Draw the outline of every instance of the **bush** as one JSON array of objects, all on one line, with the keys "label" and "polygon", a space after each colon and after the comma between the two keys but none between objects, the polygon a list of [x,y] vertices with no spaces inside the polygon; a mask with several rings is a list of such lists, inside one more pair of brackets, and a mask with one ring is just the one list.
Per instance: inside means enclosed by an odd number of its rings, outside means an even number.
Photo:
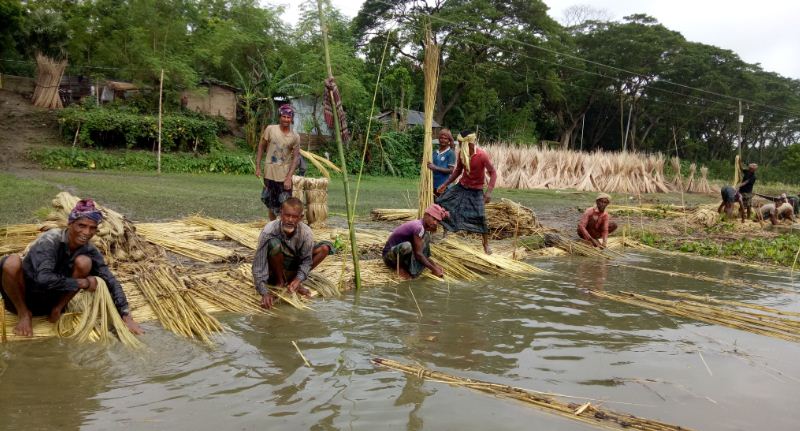
[{"label": "bush", "polygon": [[[46,149],[35,151],[30,154],[31,159],[40,163],[46,168],[55,169],[86,169],[136,171],[155,171],[157,168],[155,155],[149,152],[139,151],[107,151],[61,148],[57,149]],[[207,155],[201,155],[182,153],[174,153],[162,154],[162,172],[171,173],[215,173],[238,174],[253,174],[253,168],[248,154],[226,153],[219,151],[213,151]]]},{"label": "bush", "polygon": [[[76,130],[80,127],[79,140],[84,145],[93,147],[114,148],[137,148],[150,149],[154,147],[158,137],[158,117],[153,115],[140,114],[132,110],[121,108],[106,108],[87,106],[75,106],[62,109],[58,115],[65,139],[72,143]],[[219,147],[218,134],[224,131],[224,122],[201,116],[195,113],[187,114],[167,114],[162,116],[162,151],[187,151],[208,152]]]},{"label": "bush", "polygon": [[[363,173],[373,175],[388,175],[400,177],[415,177],[419,175],[422,155],[424,133],[421,127],[417,127],[405,132],[380,132],[375,135],[370,144],[367,153]],[[345,150],[345,154],[348,170],[356,175],[360,169],[363,145],[352,141]],[[339,165],[337,144],[333,141],[326,144],[319,150],[319,154],[329,153],[333,162]]]}]

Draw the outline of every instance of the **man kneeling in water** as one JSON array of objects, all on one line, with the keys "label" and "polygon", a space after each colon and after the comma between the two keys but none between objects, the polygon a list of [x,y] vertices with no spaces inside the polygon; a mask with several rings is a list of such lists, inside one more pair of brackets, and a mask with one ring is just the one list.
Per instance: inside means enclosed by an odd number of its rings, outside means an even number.
[{"label": "man kneeling in water", "polygon": [[78,202],[68,217],[68,226],[64,229],[52,229],[40,235],[32,245],[24,259],[14,253],[0,259],[0,271],[2,275],[0,287],[6,308],[18,314],[19,322],[14,329],[15,335],[32,336],[32,315],[48,315],[49,322],[56,322],[71,299],[81,290],[95,291],[97,285],[96,276],[105,281],[117,310],[130,331],[137,335],[145,332],[133,319],[122,287],[108,268],[101,253],[89,241],[94,236],[103,217],[91,199],[85,199]]},{"label": "man kneeling in water", "polygon": [[580,238],[588,242],[595,247],[604,248],[607,246],[607,239],[608,235],[616,230],[617,224],[610,220],[609,214],[605,211],[610,202],[610,195],[601,192],[596,199],[596,206],[588,208],[584,213],[578,226],[577,231]]},{"label": "man kneeling in water", "polygon": [[430,258],[430,233],[436,231],[439,223],[443,219],[449,217],[449,213],[442,207],[436,204],[432,204],[425,211],[422,219],[413,220],[405,223],[393,230],[386,243],[382,252],[383,260],[388,267],[399,272],[403,278],[415,278],[426,268],[430,269],[435,276],[444,277],[444,269]]},{"label": "man kneeling in water", "polygon": [[308,297],[310,293],[302,284],[308,277],[310,271],[321,263],[328,255],[333,253],[334,249],[332,242],[324,241],[314,244],[311,228],[302,221],[304,208],[301,200],[291,196],[282,203],[279,218],[267,223],[260,234],[252,269],[255,288],[262,297],[261,306],[265,308],[271,308],[275,298],[269,291],[268,285],[284,286],[291,292],[295,292]]}]

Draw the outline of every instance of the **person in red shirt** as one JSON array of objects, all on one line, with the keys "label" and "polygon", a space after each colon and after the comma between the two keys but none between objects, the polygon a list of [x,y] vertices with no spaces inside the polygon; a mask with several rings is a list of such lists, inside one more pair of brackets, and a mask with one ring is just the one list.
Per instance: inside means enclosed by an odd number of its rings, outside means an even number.
[{"label": "person in red shirt", "polygon": [[579,223],[577,230],[579,237],[596,247],[605,248],[607,245],[607,239],[608,235],[617,229],[617,223],[610,221],[609,215],[605,210],[610,202],[610,195],[601,192],[596,199],[596,206],[588,208],[584,213]]},{"label": "person in red shirt", "polygon": [[[490,202],[493,189],[496,183],[497,175],[488,154],[483,150],[477,147],[477,134],[470,131],[463,131],[458,135],[459,147],[459,152],[455,168],[449,178],[435,191],[441,196],[435,201],[449,212],[450,217],[440,223],[446,231],[468,231],[482,234],[483,247],[486,254],[492,254],[488,242],[488,229],[485,216],[485,204]],[[487,172],[490,176],[488,187],[484,193],[485,180]],[[449,185],[460,178],[459,183],[448,189]]]}]

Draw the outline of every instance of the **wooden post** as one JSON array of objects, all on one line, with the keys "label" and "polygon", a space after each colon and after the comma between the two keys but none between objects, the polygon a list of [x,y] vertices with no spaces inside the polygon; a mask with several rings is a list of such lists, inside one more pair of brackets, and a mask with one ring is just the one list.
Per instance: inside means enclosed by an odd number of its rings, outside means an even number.
[{"label": "wooden post", "polygon": [[[737,119],[738,129],[738,153],[740,160],[742,156],[742,144],[741,129],[743,121],[742,108],[742,104],[740,99],[738,105],[738,115]],[[737,168],[738,170],[738,165]]]},{"label": "wooden post", "polygon": [[[357,291],[360,290],[361,284],[359,255],[355,233],[354,218],[354,210],[350,196],[348,173],[346,165],[346,160],[342,140],[339,117],[334,94],[331,90],[328,94],[330,98],[335,132],[335,137],[341,162],[341,167],[343,179],[347,218],[353,264],[355,287]],[[333,78],[332,67],[329,53],[327,28],[324,17],[322,7],[322,0],[317,0],[317,4],[324,51],[327,70],[329,78]]]},{"label": "wooden post", "polygon": [[162,67],[160,76],[159,93],[159,104],[158,127],[158,142],[157,165],[157,173],[161,174],[161,154],[162,132],[162,103],[163,83],[164,71]]},{"label": "wooden post", "polygon": [[[683,186],[682,181],[682,177],[680,174],[680,163],[679,165],[679,170],[678,174],[679,182],[679,186],[681,194],[681,204],[684,215],[683,219],[684,221],[684,232],[685,236],[688,232],[688,229],[686,213],[686,207],[685,203]],[[672,128],[674,144],[676,152],[676,157],[679,160],[676,132],[674,125]]]}]

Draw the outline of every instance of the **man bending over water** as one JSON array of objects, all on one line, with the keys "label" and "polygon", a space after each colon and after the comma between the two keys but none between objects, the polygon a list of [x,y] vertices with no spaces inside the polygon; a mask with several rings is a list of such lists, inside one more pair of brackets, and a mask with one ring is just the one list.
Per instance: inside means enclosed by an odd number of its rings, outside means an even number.
[{"label": "man bending over water", "polygon": [[422,218],[406,222],[393,230],[382,251],[383,260],[388,267],[399,272],[402,277],[407,279],[417,277],[426,268],[430,269],[435,276],[444,277],[444,269],[430,258],[430,233],[436,231],[439,223],[445,218],[449,217],[449,213],[442,207],[436,204],[432,204],[426,209]]},{"label": "man bending over water", "polygon": [[596,199],[596,206],[588,208],[584,213],[579,223],[577,230],[579,237],[596,247],[605,248],[607,245],[607,239],[608,235],[616,230],[617,226],[615,222],[610,221],[610,216],[605,210],[610,203],[610,195],[601,192]]}]

